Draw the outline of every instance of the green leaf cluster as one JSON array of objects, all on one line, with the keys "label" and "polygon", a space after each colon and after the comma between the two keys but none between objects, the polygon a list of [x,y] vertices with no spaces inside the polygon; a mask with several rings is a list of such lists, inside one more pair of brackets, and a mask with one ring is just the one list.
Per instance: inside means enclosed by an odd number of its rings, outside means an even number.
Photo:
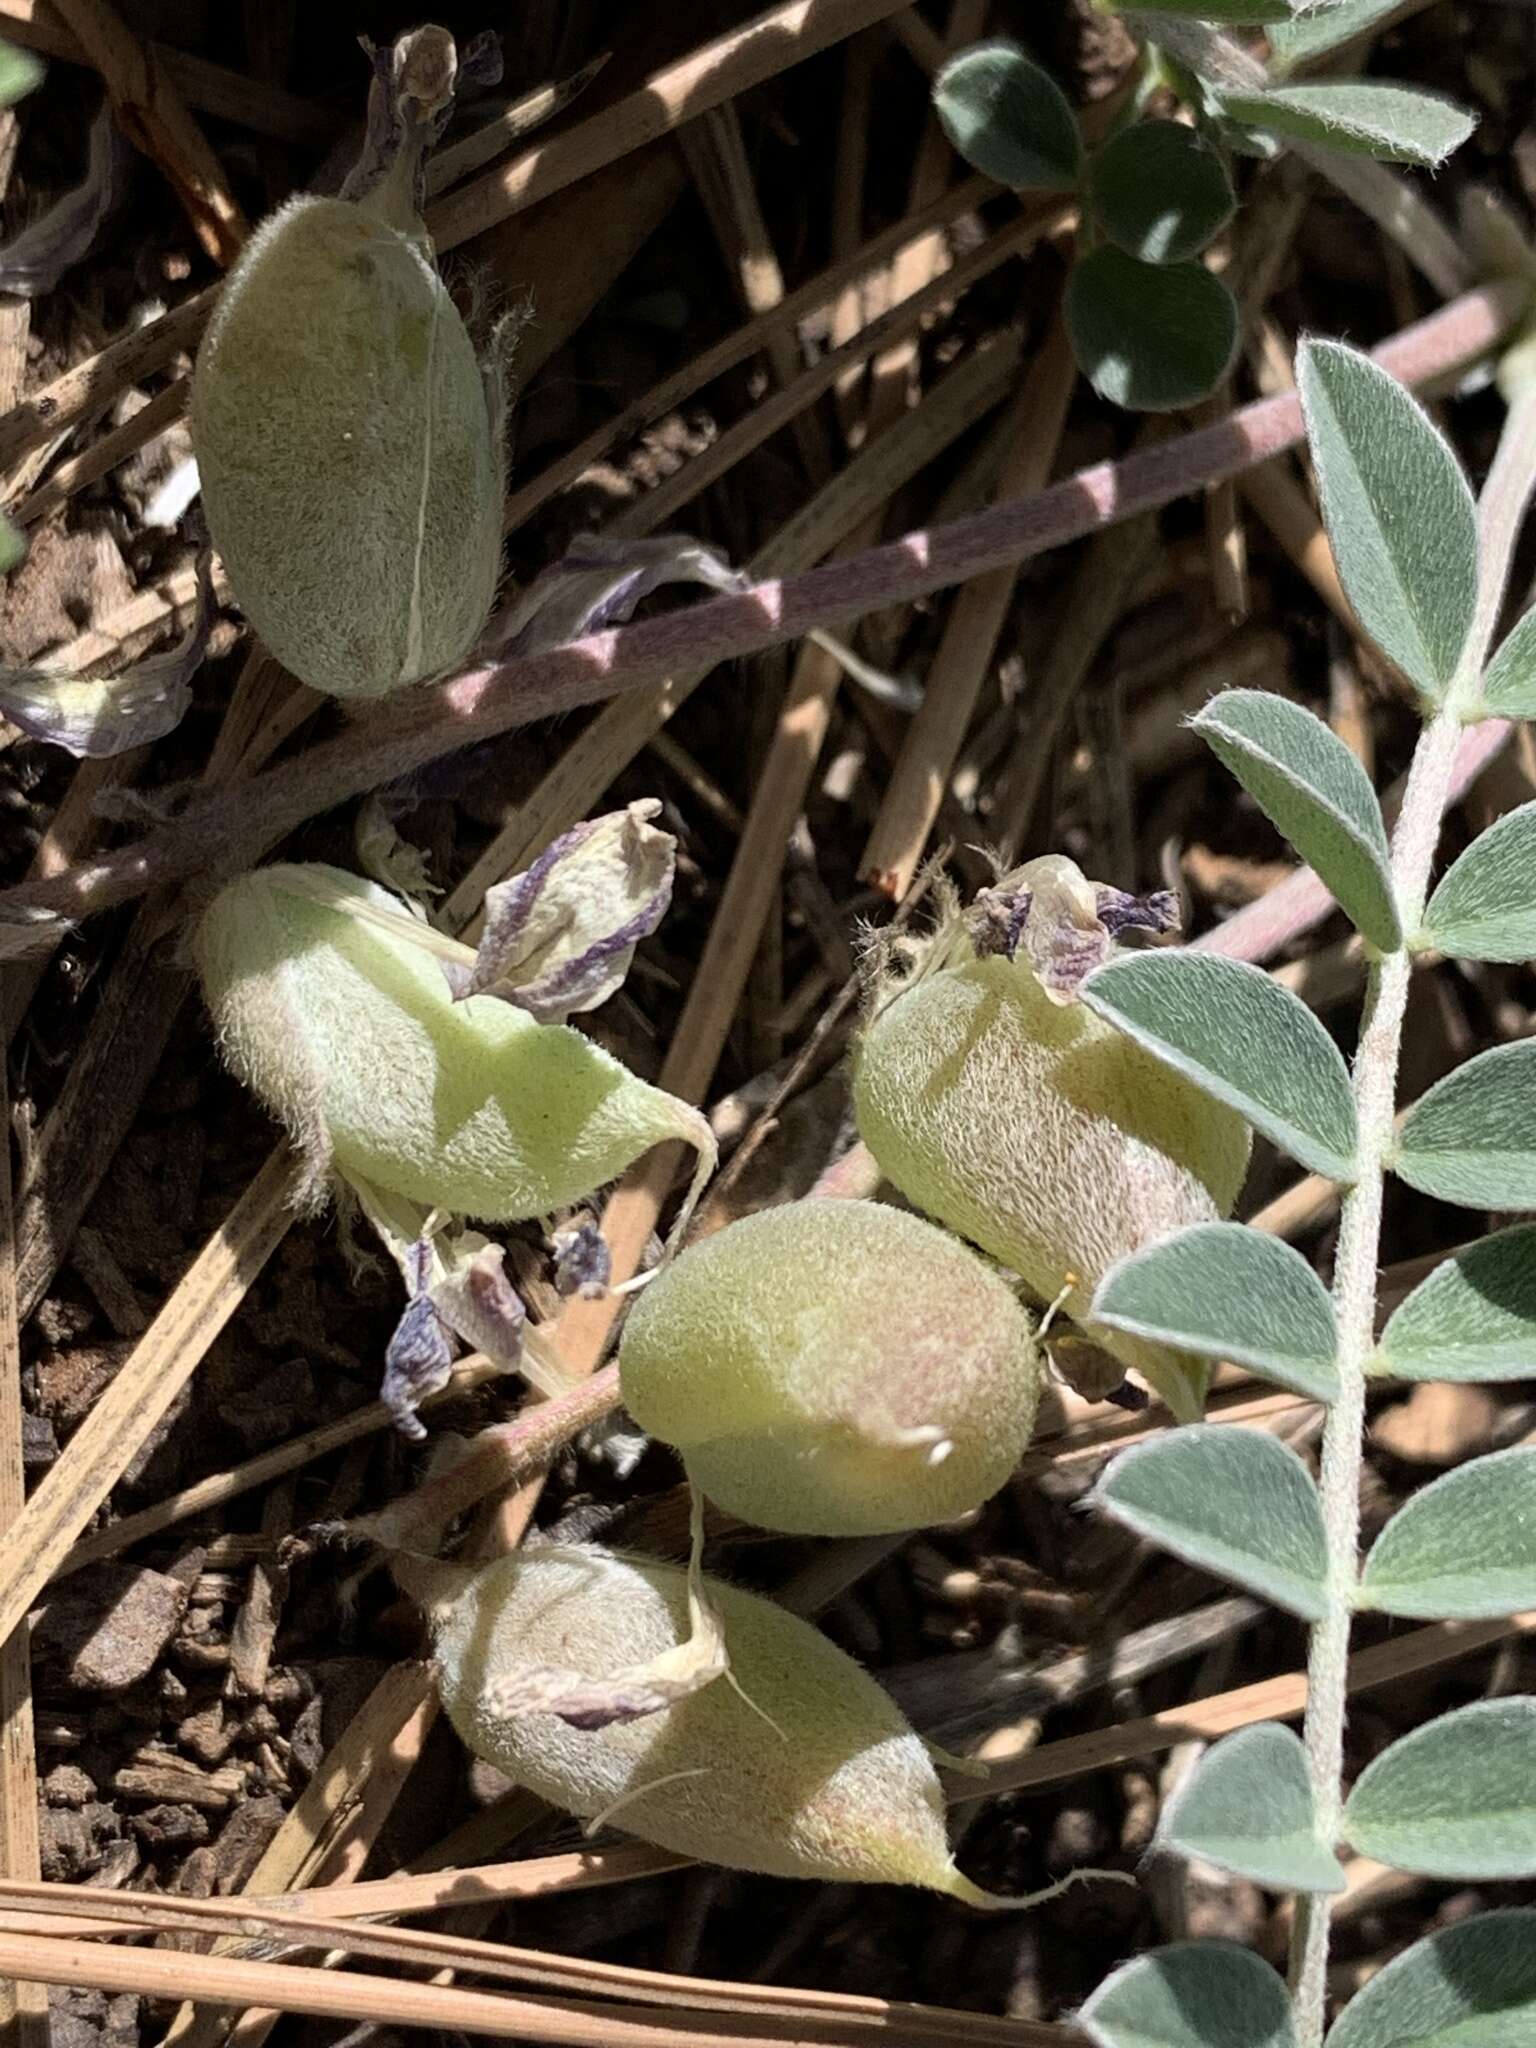
[{"label": "green leaf cluster", "polygon": [[[1290,83],[1289,68],[1329,48],[1325,23],[1358,34],[1360,2],[1305,11],[1277,0],[1163,0],[1149,18],[1148,77],[1186,86],[1191,121],[1132,117],[1090,149],[1071,106],[1053,77],[1014,43],[992,40],[960,52],[937,74],[934,107],[955,148],[975,167],[1014,189],[1078,195],[1083,222],[1066,296],[1066,320],[1077,361],[1101,396],[1133,410],[1184,408],[1209,395],[1225,379],[1237,348],[1238,316],[1233,294],[1201,257],[1234,214],[1233,158],[1293,143],[1428,167],[1441,163],[1472,131],[1474,116],[1437,96],[1387,83],[1352,79]],[[1157,70],[1156,14],[1197,17],[1205,23],[1269,25],[1276,56],[1274,82],[1239,94],[1170,64]]]}]

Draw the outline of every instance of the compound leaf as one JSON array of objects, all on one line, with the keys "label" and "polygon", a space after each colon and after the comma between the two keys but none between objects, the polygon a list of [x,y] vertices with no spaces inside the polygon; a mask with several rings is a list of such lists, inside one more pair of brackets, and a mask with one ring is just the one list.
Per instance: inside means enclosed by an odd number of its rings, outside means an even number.
[{"label": "compound leaf", "polygon": [[1074,264],[1064,306],[1075,358],[1101,398],[1133,410],[1159,411],[1185,407],[1210,394],[1230,369],[1238,338],[1237,306],[1225,284],[1200,262],[1148,264],[1107,243]]},{"label": "compound leaf", "polygon": [[1482,1456],[1446,1474],[1411,1497],[1386,1525],[1366,1559],[1355,1604],[1406,1618],[1469,1619],[1512,1615],[1536,1604],[1536,1450],[1516,1447]]},{"label": "compound leaf", "polygon": [[1336,1181],[1353,1178],[1357,1133],[1349,1076],[1339,1051],[1315,1015],[1296,997],[1255,966],[1188,949],[1126,955],[1095,970],[1082,985],[1082,997],[1098,1013],[1218,1099],[1229,1104],[1303,1165]]},{"label": "compound leaf", "polygon": [[1514,1909],[1478,1915],[1443,1928],[1391,1960],[1354,1996],[1327,2037],[1327,2048],[1526,2048],[1536,2035],[1536,1909]]},{"label": "compound leaf", "polygon": [[1395,949],[1402,937],[1392,879],[1386,831],[1379,804],[1366,772],[1350,749],[1317,716],[1275,693],[1236,689],[1213,698],[1190,723],[1328,887],[1363,935],[1382,950]]},{"label": "compound leaf", "polygon": [[1478,124],[1477,114],[1441,96],[1388,83],[1365,80],[1329,80],[1250,93],[1220,93],[1222,112],[1266,133],[1342,152],[1431,168],[1438,166],[1472,134]]},{"label": "compound leaf", "polygon": [[1108,1975],[1080,2010],[1076,2022],[1097,2048],[1296,2048],[1291,2011],[1284,1983],[1272,1968],[1247,1949],[1230,1942],[1212,1940],[1183,1943],[1140,1954]]},{"label": "compound leaf", "polygon": [[1087,191],[1100,223],[1112,241],[1130,256],[1152,264],[1179,263],[1200,253],[1231,217],[1236,204],[1232,183],[1219,155],[1197,131],[1171,120],[1145,120],[1119,131],[1094,154],[1089,167]]},{"label": "compound leaf", "polygon": [[1410,1112],[1400,1132],[1397,1151],[1391,1162],[1399,1176],[1420,1191],[1462,1206],[1481,1209],[1536,1209],[1536,1039],[1528,1039],[1480,1054],[1435,1084]]},{"label": "compound leaf", "polygon": [[1344,1889],[1344,1873],[1332,1851],[1318,1839],[1305,1749],[1297,1735],[1290,1729],[1272,1721],[1241,1729],[1212,1745],[1171,1801],[1158,1830],[1158,1844],[1191,1859],[1199,1858],[1271,1889],[1331,1893]]},{"label": "compound leaf", "polygon": [[1298,1457],[1269,1434],[1230,1425],[1192,1424],[1120,1453],[1094,1490],[1093,1502],[1122,1524],[1202,1569],[1233,1580],[1303,1618],[1316,1621],[1325,1612],[1326,1544],[1317,1492],[1309,1473]]},{"label": "compound leaf", "polygon": [[1531,884],[1536,871],[1536,802],[1530,802],[1498,818],[1456,860],[1436,888],[1425,913],[1423,941],[1451,956],[1507,962],[1523,961],[1536,954],[1536,891]]},{"label": "compound leaf", "polygon": [[1363,628],[1421,691],[1438,702],[1454,674],[1472,624],[1476,599],[1477,553],[1475,514],[1470,487],[1447,443],[1403,386],[1361,353],[1334,342],[1308,340],[1299,355],[1298,377],[1326,522],[1342,582]]},{"label": "compound leaf", "polygon": [[1069,190],[1078,184],[1082,158],[1081,138],[1071,105],[1050,74],[1009,41],[988,41],[967,48],[944,65],[934,81],[933,104],[941,124],[956,150],[978,170],[1014,188]]},{"label": "compound leaf", "polygon": [[1442,1716],[1410,1732],[1373,1761],[1360,1776],[1346,1804],[1342,1831],[1357,1851],[1401,1870],[1450,1880],[1510,1879],[1536,1875],[1536,1699],[1519,1696],[1481,1701]]},{"label": "compound leaf", "polygon": [[1201,1357],[1224,1359],[1247,1367],[1281,1385],[1329,1402],[1337,1395],[1336,1327],[1329,1295],[1306,1261],[1284,1241],[1236,1223],[1197,1224],[1114,1264],[1100,1284],[1093,1305],[1093,1319],[1133,1335],[1166,1343]]},{"label": "compound leaf", "polygon": [[1536,1225],[1516,1225],[1460,1249],[1441,1263],[1402,1301],[1386,1325],[1372,1369],[1409,1380],[1500,1381],[1536,1376]]}]

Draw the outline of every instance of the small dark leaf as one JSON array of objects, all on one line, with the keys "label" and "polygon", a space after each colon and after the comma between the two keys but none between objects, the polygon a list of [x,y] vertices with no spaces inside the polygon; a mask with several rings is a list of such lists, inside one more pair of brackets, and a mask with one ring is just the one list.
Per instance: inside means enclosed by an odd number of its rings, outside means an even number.
[{"label": "small dark leaf", "polygon": [[1187,406],[1209,395],[1228,373],[1236,347],[1238,330],[1236,305],[1226,286],[1199,262],[1157,265],[1141,263],[1118,248],[1106,244],[1075,265],[1068,287],[1065,313],[1077,361],[1101,397],[1132,410],[1162,411]]},{"label": "small dark leaf", "polygon": [[1049,74],[1009,41],[980,43],[956,55],[938,73],[933,92],[934,109],[952,144],[975,168],[1013,188],[1069,190],[1077,185],[1081,167],[1082,146],[1074,113],[1064,94]]},{"label": "small dark leaf", "polygon": [[1147,120],[1122,130],[1096,152],[1089,166],[1089,198],[1107,235],[1128,255],[1152,264],[1179,263],[1200,253],[1231,217],[1236,202],[1232,184],[1219,155],[1195,130],[1170,120]]}]

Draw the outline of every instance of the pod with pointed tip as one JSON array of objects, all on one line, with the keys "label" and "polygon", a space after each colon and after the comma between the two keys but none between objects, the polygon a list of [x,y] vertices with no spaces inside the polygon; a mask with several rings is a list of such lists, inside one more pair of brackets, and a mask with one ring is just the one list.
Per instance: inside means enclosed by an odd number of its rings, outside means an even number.
[{"label": "pod with pointed tip", "polygon": [[318,690],[341,697],[372,697],[449,670],[467,655],[490,613],[500,571],[503,487],[500,433],[468,332],[431,260],[425,237],[402,232],[358,203],[301,196],[263,222],[231,272],[200,347],[193,381],[191,427],[210,533],[240,605],[264,643],[292,673]]},{"label": "pod with pointed tip", "polygon": [[1145,1373],[1181,1415],[1198,1413],[1206,1372],[1180,1353],[1105,1329],[1088,1316],[1094,1289],[1111,1263],[1172,1231],[1230,1214],[1246,1172],[1251,1135],[1245,1122],[1094,1015],[1084,1004],[1052,1002],[1023,954],[981,957],[919,976],[893,994],[869,1021],[858,1048],[853,1089],[859,1133],[885,1175],[911,1202],[1002,1261],[1044,1302],[1066,1291],[1065,1309],[1103,1349]]},{"label": "pod with pointed tip", "polygon": [[977,1507],[1003,1484],[1029,1442],[1042,1374],[1030,1320],[1002,1279],[968,1247],[927,1221],[886,1204],[810,1197],[738,1220],[688,1249],[643,1292],[630,1312],[619,1355],[625,1403],[642,1427],[679,1449],[696,1484],[728,1512],[769,1528],[800,1534],[851,1535],[891,1532],[947,1520]]},{"label": "pod with pointed tip", "polygon": [[876,1681],[810,1624],[769,1602],[711,1577],[705,1585],[723,1626],[737,1687],[720,1677],[680,1703],[645,1717],[582,1730],[545,1711],[509,1714],[498,1705],[498,1678],[537,1665],[574,1669],[598,1682],[674,1649],[688,1634],[687,1574],[679,1568],[592,1548],[549,1546],[474,1567],[400,1558],[394,1567],[403,1584],[430,1612],[442,1704],[468,1749],[558,1807],[590,1819],[610,1812],[625,1830],[682,1855],[775,1876],[918,1885],[982,1905],[1000,1904],[957,1871],[946,1838],[942,1790],[924,1744]]},{"label": "pod with pointed tip", "polygon": [[[222,890],[197,925],[191,948],[226,1061],[288,1131],[309,1167],[312,1193],[331,1169],[428,1206],[499,1222],[536,1217],[584,1198],[655,1144],[681,1138],[712,1162],[714,1139],[701,1113],[639,1079],[592,1041],[571,1027],[538,1024],[523,1011],[488,995],[453,1001],[439,961],[412,940],[398,901],[378,885],[337,869],[276,864],[247,873]],[[405,936],[347,911],[350,903],[405,924]],[[318,879],[331,901],[304,891]]]}]

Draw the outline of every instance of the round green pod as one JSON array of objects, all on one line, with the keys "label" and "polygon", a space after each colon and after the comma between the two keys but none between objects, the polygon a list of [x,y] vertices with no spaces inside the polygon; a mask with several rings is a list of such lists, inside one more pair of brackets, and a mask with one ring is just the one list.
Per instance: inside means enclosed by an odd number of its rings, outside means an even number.
[{"label": "round green pod", "polygon": [[197,355],[189,416],[209,529],[239,603],[264,643],[292,673],[318,690],[341,697],[373,697],[449,670],[468,654],[490,612],[500,572],[503,492],[502,460],[482,374],[466,329],[421,240],[401,232],[356,203],[302,196],[263,222],[229,275]]},{"label": "round green pod", "polygon": [[1014,1270],[1042,1301],[1055,1301],[1104,1349],[1145,1373],[1181,1415],[1197,1412],[1205,1378],[1174,1351],[1095,1325],[1088,1312],[1096,1285],[1113,1262],[1184,1226],[1228,1216],[1246,1175],[1251,1135],[1245,1122],[1077,1002],[1053,1002],[1023,955],[981,957],[915,978],[875,1012],[858,1046],[852,1090],[859,1132],[883,1173],[907,1198]]},{"label": "round green pod", "polygon": [[[288,1131],[318,1180],[330,1167],[421,1204],[496,1221],[531,1218],[582,1199],[658,1142],[681,1138],[712,1160],[714,1139],[700,1112],[642,1081],[592,1041],[568,1026],[540,1024],[512,1005],[485,994],[454,1002],[438,961],[420,946],[340,907],[349,902],[400,918],[400,905],[385,889],[340,869],[276,865],[246,873],[219,893],[194,930],[192,952],[226,1061]],[[303,891],[313,877],[332,894],[329,903]]]},{"label": "round green pod", "polygon": [[722,1677],[661,1712],[596,1728],[577,1728],[550,1712],[508,1712],[497,1685],[542,1665],[606,1680],[673,1650],[689,1636],[688,1579],[683,1569],[591,1548],[550,1545],[473,1568],[397,1558],[396,1576],[429,1609],[443,1706],[470,1751],[560,1808],[590,1819],[613,1811],[625,1830],[680,1854],[767,1875],[918,1885],[978,1904],[999,1904],[956,1870],[947,1842],[942,1791],[924,1743],[874,1679],[805,1620],[713,1577],[704,1584],[729,1646],[734,1684]]},{"label": "round green pod", "polygon": [[625,1403],[642,1427],[681,1450],[694,1483],[728,1512],[765,1527],[798,1534],[849,1535],[894,1532],[950,1519],[980,1505],[1008,1479],[1030,1437],[1043,1373],[1029,1318],[1002,1279],[967,1246],[923,1218],[873,1202],[811,1197],[740,1219],[685,1251],[638,1296],[624,1330],[619,1362]]}]

